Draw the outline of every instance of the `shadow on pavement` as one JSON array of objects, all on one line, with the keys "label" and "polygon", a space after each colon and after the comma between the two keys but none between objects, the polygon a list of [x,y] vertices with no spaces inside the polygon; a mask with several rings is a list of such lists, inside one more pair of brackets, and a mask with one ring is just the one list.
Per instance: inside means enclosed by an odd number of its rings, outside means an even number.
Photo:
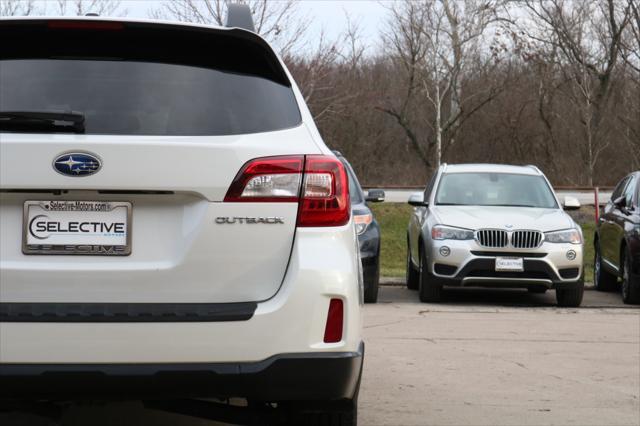
[{"label": "shadow on pavement", "polygon": [[[530,293],[525,289],[505,289],[483,288],[449,288],[444,288],[443,297],[440,305],[459,306],[469,305],[478,306],[513,307],[556,307],[556,302],[555,290],[549,290],[543,294]],[[582,308],[619,308],[640,309],[638,305],[626,305],[622,302],[620,294],[616,292],[604,293],[589,288],[585,290]],[[420,303],[417,291],[408,290],[405,286],[380,286],[379,303]]]}]

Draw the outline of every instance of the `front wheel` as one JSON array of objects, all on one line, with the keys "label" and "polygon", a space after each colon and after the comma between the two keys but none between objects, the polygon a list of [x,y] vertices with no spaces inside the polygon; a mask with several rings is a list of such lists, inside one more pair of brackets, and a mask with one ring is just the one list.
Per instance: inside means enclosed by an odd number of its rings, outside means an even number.
[{"label": "front wheel", "polygon": [[365,303],[377,303],[379,288],[379,252],[375,259],[374,267],[369,267],[363,277],[365,290],[364,291],[364,299]]},{"label": "front wheel", "polygon": [[419,280],[419,296],[421,302],[434,303],[438,303],[441,301],[442,293],[442,285],[436,282],[433,276],[428,272],[427,261],[425,250],[422,250],[420,255]]},{"label": "front wheel", "polygon": [[407,249],[406,272],[406,285],[409,290],[417,290],[419,287],[419,282],[420,278],[419,275],[419,271],[413,265],[411,258],[411,252],[409,240],[407,236]]},{"label": "front wheel", "polygon": [[608,292],[616,290],[617,284],[617,277],[614,275],[606,271],[603,267],[603,262],[599,242],[596,242],[595,248],[594,265],[594,283],[595,289],[599,291]]},{"label": "front wheel", "polygon": [[631,255],[628,249],[625,249],[624,258],[622,264],[623,279],[622,284],[622,299],[625,304],[640,304],[640,282],[633,279],[632,274]]},{"label": "front wheel", "polygon": [[577,286],[569,288],[556,288],[556,297],[558,306],[563,307],[579,307],[582,301],[584,293],[584,283],[582,280]]}]

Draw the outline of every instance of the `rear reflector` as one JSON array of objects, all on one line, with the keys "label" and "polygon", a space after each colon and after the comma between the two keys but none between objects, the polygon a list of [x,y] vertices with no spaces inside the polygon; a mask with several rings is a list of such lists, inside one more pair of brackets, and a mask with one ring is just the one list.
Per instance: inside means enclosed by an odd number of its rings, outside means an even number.
[{"label": "rear reflector", "polygon": [[344,316],[343,301],[340,299],[331,299],[328,311],[324,337],[324,343],[336,343],[342,341]]},{"label": "rear reflector", "polygon": [[58,21],[54,20],[48,22],[48,28],[53,29],[68,29],[91,30],[124,30],[124,24],[120,22],[91,21],[86,21],[62,20]]},{"label": "rear reflector", "polygon": [[267,157],[251,160],[242,167],[232,183],[225,197],[224,202],[300,202],[297,227],[321,227],[346,225],[350,217],[350,205],[347,176],[344,167],[340,161],[333,156],[311,155],[309,156],[295,156]]}]

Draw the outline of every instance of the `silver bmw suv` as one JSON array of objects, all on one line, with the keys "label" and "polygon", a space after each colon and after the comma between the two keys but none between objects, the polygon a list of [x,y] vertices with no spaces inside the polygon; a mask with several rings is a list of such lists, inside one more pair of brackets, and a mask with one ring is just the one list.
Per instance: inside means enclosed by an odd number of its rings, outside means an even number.
[{"label": "silver bmw suv", "polygon": [[[422,302],[439,302],[443,286],[521,287],[535,293],[544,293],[547,289],[554,288],[559,306],[576,307],[581,304],[584,289],[583,270],[583,238],[581,229],[563,209],[548,180],[537,167],[484,164],[445,165],[438,169],[423,193],[414,194],[408,202],[415,207],[408,226],[407,285],[410,289],[418,289]],[[577,200],[567,197],[563,202],[565,209],[580,208]]]}]

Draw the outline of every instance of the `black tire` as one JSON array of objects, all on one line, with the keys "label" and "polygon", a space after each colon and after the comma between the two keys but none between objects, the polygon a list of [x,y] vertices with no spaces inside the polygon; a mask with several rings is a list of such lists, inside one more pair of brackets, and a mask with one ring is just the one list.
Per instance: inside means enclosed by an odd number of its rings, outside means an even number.
[{"label": "black tire", "polygon": [[364,302],[373,304],[377,303],[379,288],[379,252],[376,258],[374,272],[364,277]]},{"label": "black tire", "polygon": [[597,241],[595,245],[594,268],[594,285],[596,290],[606,292],[617,291],[617,276],[606,271],[603,267],[602,259],[599,241]]},{"label": "black tire", "polygon": [[627,248],[623,253],[622,266],[623,277],[622,278],[622,299],[625,304],[640,304],[640,283],[638,279],[634,280],[632,276],[631,254],[629,252]]},{"label": "black tire", "polygon": [[419,297],[421,302],[426,303],[438,303],[441,301],[442,291],[442,285],[436,282],[433,276],[428,273],[426,253],[425,255],[423,250],[421,250],[420,257],[420,263],[419,274],[420,278],[419,283]]},{"label": "black tire", "polygon": [[417,290],[419,287],[419,272],[413,265],[410,254],[410,249],[408,237],[407,238],[407,253],[406,276],[406,285],[409,290]]},{"label": "black tire", "polygon": [[283,421],[272,423],[281,426],[296,426],[300,425],[321,426],[357,426],[357,400],[355,401],[348,401],[332,403],[318,403],[310,404],[298,403],[287,406],[287,413],[286,417]]},{"label": "black tire", "polygon": [[559,307],[579,307],[583,299],[584,291],[584,283],[582,280],[577,286],[570,288],[564,288],[556,289],[556,295],[557,303]]},{"label": "black tire", "polygon": [[545,286],[532,286],[527,288],[530,293],[538,294],[542,294],[546,293],[547,289],[547,287]]}]

